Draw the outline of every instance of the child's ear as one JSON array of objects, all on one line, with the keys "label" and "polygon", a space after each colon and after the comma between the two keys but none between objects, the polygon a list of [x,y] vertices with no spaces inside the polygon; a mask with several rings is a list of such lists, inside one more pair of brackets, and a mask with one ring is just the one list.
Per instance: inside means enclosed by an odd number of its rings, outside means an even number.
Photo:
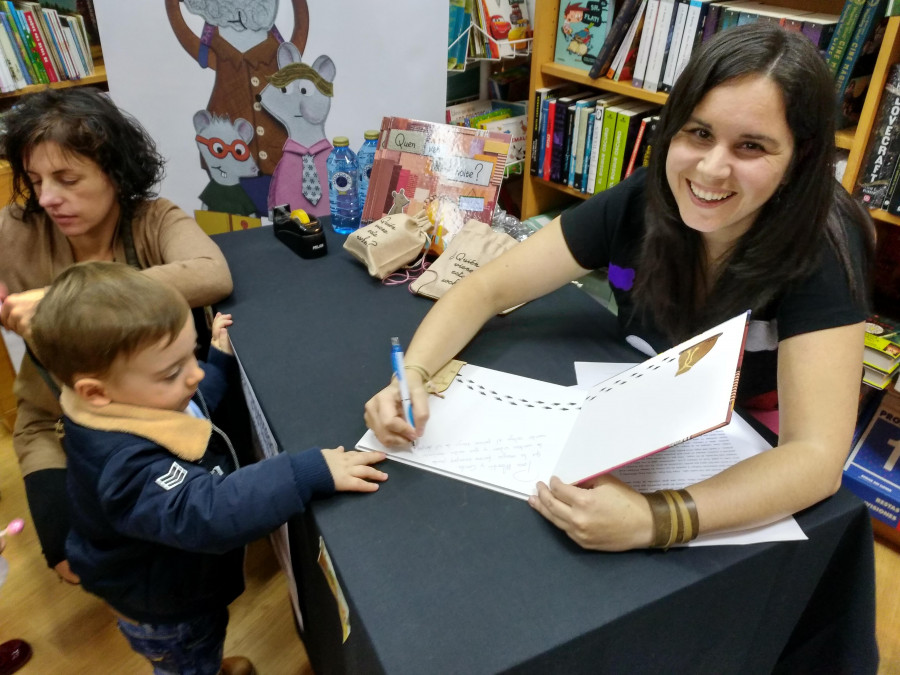
[{"label": "child's ear", "polygon": [[86,402],[97,407],[101,407],[109,404],[111,400],[107,393],[105,384],[101,379],[90,377],[82,377],[75,380],[73,388],[76,394]]}]

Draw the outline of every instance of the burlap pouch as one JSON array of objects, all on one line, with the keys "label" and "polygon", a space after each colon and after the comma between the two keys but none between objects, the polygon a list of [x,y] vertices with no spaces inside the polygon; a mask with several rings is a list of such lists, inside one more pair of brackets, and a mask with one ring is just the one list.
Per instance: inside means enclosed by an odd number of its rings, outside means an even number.
[{"label": "burlap pouch", "polygon": [[349,234],[342,247],[366,265],[370,275],[382,279],[421,256],[429,241],[428,232],[431,224],[424,209],[414,216],[401,213],[385,216]]},{"label": "burlap pouch", "polygon": [[411,290],[426,297],[438,299],[458,281],[518,243],[515,239],[505,233],[492,230],[488,225],[471,218],[446,246],[444,252],[414,281],[410,285]]}]

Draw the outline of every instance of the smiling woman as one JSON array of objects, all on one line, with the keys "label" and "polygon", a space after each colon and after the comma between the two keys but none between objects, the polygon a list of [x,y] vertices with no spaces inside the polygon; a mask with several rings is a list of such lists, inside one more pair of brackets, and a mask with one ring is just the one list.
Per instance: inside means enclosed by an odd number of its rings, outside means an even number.
[{"label": "smiling woman", "polygon": [[[607,267],[624,339],[658,352],[749,309],[752,313],[737,395],[744,407],[779,407],[780,445],[673,495],[642,495],[608,475],[575,487],[552,478],[549,485],[538,484],[529,504],[586,549],[617,550],[666,545],[703,533],[743,528],[774,521],[826,498],[838,488],[855,421],[867,302],[867,271],[873,243],[871,220],[833,178],[834,134],[832,77],[813,44],[803,35],[762,23],[727,29],[699,47],[677,81],[660,116],[649,167],[567,211],[537,233],[453,287],[427,315],[406,351],[406,361],[427,373],[438,372],[496,313],[550,292],[596,268]],[[385,446],[409,443],[422,433],[429,417],[425,383],[411,369],[409,378],[416,428],[403,419],[396,383],[389,385],[366,403],[365,421]],[[676,522],[700,525],[674,528]]]},{"label": "smiling woman", "polygon": [[[163,175],[163,161],[152,140],[136,120],[119,110],[105,94],[89,88],[63,90],[46,90],[26,97],[6,117],[7,131],[2,143],[13,174],[13,203],[0,211],[0,323],[28,340],[31,319],[49,284],[65,269],[78,261],[103,260],[124,262],[175,288],[195,308],[227,297],[233,285],[223,254],[193,220],[173,203],[155,196],[156,185]],[[32,353],[27,353],[16,381],[17,415],[13,441],[25,480],[30,509],[48,564],[68,581],[78,581],[68,570],[63,546],[69,529],[65,491],[65,457],[54,427],[61,414],[53,381]]]}]

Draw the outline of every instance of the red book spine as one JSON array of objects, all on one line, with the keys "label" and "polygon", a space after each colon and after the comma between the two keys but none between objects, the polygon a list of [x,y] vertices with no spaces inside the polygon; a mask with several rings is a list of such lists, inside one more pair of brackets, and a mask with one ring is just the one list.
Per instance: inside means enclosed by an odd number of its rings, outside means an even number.
[{"label": "red book spine", "polygon": [[33,14],[29,9],[23,12],[45,69],[51,82],[58,82],[59,78],[54,68],[48,53],[39,28]]}]

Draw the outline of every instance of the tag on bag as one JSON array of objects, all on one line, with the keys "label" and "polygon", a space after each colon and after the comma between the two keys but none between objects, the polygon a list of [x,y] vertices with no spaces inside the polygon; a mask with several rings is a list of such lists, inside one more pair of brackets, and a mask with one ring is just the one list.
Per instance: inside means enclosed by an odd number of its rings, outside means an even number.
[{"label": "tag on bag", "polygon": [[342,247],[366,265],[370,275],[382,279],[419,257],[429,242],[428,231],[431,225],[424,209],[414,216],[401,213],[388,215],[349,234]]},{"label": "tag on bag", "polygon": [[505,233],[492,230],[488,225],[471,218],[446,246],[444,252],[414,281],[410,285],[411,290],[420,295],[434,299],[438,299],[458,281],[518,243],[515,239]]}]

